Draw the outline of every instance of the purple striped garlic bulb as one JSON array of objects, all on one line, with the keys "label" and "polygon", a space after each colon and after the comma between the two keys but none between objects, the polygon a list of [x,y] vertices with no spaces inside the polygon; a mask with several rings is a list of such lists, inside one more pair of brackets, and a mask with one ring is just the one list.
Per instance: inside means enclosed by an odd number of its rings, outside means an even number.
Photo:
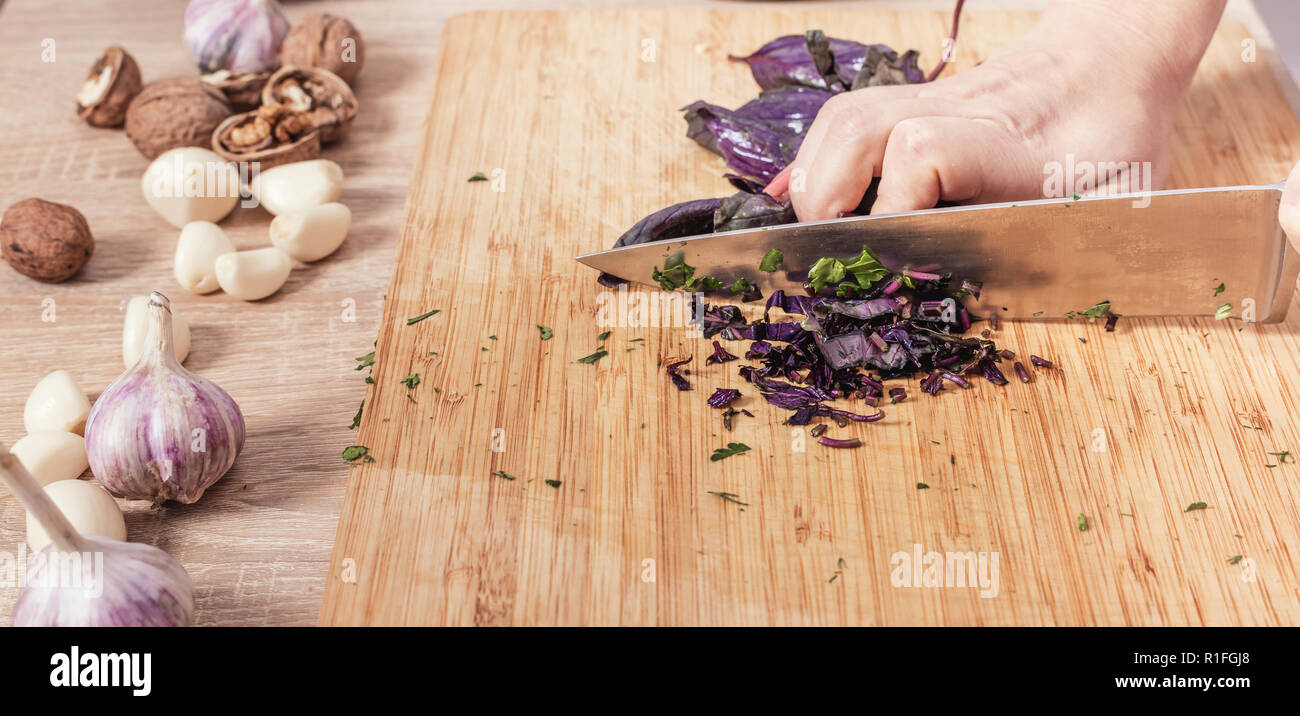
[{"label": "purple striped garlic bulb", "polygon": [[126,542],[106,537],[81,535],[36,480],[4,443],[0,443],[0,482],[5,485],[52,540],[29,563],[22,588],[11,614],[12,626],[186,626],[191,623],[194,606],[192,581],[183,567],[167,553],[149,545]]},{"label": "purple striped garlic bulb", "polygon": [[169,500],[192,504],[230,469],[243,446],[246,426],[239,407],[229,395],[216,384],[184,369],[174,356],[171,313],[167,297],[154,291],[148,301],[149,327],[141,357],[102,393],[91,409],[85,428],[86,449],[92,472],[109,492],[118,497],[152,500],[157,505]]},{"label": "purple striped garlic bulb", "polygon": [[225,69],[234,74],[268,72],[277,68],[280,64],[279,55],[282,43],[289,29],[289,24],[277,0],[191,0],[184,13],[184,41],[191,55],[205,74]]}]

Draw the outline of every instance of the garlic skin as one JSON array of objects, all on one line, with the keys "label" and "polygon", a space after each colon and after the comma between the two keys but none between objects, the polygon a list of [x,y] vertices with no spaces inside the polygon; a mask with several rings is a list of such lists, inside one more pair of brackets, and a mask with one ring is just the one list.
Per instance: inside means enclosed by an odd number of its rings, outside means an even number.
[{"label": "garlic skin", "polygon": [[56,370],[40,380],[29,396],[24,409],[24,425],[27,432],[32,433],[45,430],[56,430],[83,434],[85,424],[91,409],[90,402],[85,393],[66,370]]},{"label": "garlic skin", "polygon": [[270,239],[273,245],[283,250],[294,260],[305,262],[317,261],[331,254],[341,246],[349,231],[352,213],[344,204],[333,202],[300,211],[278,215],[272,220],[269,230]]},{"label": "garlic skin", "polygon": [[219,257],[214,267],[220,286],[227,294],[245,301],[256,301],[276,293],[286,282],[292,269],[292,260],[282,249],[274,247],[236,252]]},{"label": "garlic skin", "polygon": [[331,160],[316,159],[280,165],[259,173],[251,181],[249,187],[252,194],[268,212],[274,215],[304,211],[312,207],[337,201],[342,190],[343,174],[341,167]]},{"label": "garlic skin", "polygon": [[290,26],[279,3],[274,0],[191,0],[184,13],[184,42],[190,54],[204,73],[226,70],[236,73],[262,72],[276,69],[279,65],[279,51]]},{"label": "garlic skin", "polygon": [[166,221],[178,228],[195,221],[219,222],[231,212],[239,201],[241,189],[240,178],[237,169],[214,151],[197,147],[179,147],[167,151],[157,156],[142,175],[141,190],[148,205]]},{"label": "garlic skin", "polygon": [[[192,581],[182,566],[166,552],[151,546],[96,536],[81,536],[74,533],[79,551],[62,551],[56,546],[47,547],[37,554],[28,565],[25,584],[11,612],[11,626],[188,626],[192,622],[194,606]],[[84,574],[86,578],[80,584],[60,583],[69,574]]]},{"label": "garlic skin", "polygon": [[49,536],[52,543],[37,554],[28,565],[23,585],[11,613],[12,626],[187,626],[193,615],[193,584],[182,566],[167,553],[148,545],[126,543],[111,538],[80,535],[38,482],[4,444],[0,442],[0,483],[4,484]]},{"label": "garlic skin", "polygon": [[[130,368],[138,361],[144,350],[150,323],[148,304],[149,296],[135,296],[128,301],[124,311],[123,350],[124,367]],[[191,339],[190,326],[184,318],[173,313],[172,317],[174,354],[178,362],[184,362],[190,351]]]},{"label": "garlic skin", "polygon": [[65,480],[76,480],[89,466],[84,437],[75,433],[64,431],[48,430],[30,433],[13,444],[11,452],[42,486]]},{"label": "garlic skin", "polygon": [[85,425],[86,448],[91,469],[102,485],[115,496],[161,503],[168,500],[193,503],[230,469],[244,444],[245,424],[240,408],[229,395],[216,384],[184,369],[175,358],[169,300],[159,292],[151,293],[148,304],[150,323],[145,349],[139,361],[117,378],[98,398]]},{"label": "garlic skin", "polygon": [[[126,532],[124,517],[115,500],[101,487],[93,482],[74,479],[57,481],[45,486],[44,490],[80,534],[108,537],[119,540],[125,540]],[[32,552],[38,552],[51,543],[51,539],[37,519],[30,512],[27,516],[27,543]]]},{"label": "garlic skin", "polygon": [[196,221],[185,224],[178,239],[173,268],[176,279],[186,290],[198,294],[210,293],[219,289],[219,284],[216,278],[214,265],[218,256],[236,251],[234,244],[220,227],[210,221]]}]

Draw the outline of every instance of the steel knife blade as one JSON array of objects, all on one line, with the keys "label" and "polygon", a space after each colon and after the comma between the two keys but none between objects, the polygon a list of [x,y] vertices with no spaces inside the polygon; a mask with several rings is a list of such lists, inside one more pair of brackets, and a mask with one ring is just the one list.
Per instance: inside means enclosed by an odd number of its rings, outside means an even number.
[{"label": "steel knife blade", "polygon": [[[1300,269],[1300,257],[1291,249],[1277,219],[1282,184],[1160,191],[1145,193],[951,207],[896,214],[864,216],[717,233],[617,248],[576,257],[583,264],[630,281],[654,285],[651,275],[670,253],[679,251],[698,276],[712,276],[728,284],[742,276],[764,291],[800,289],[813,262],[824,256],[855,258],[866,245],[889,268],[935,268],[953,275],[955,285],[965,278],[984,284],[980,300],[966,303],[973,314],[1017,320],[1051,319],[1109,300],[1115,313],[1131,316],[1213,315],[1226,303],[1233,314],[1261,322],[1279,322],[1286,314]],[[774,247],[784,254],[783,266],[772,274],[757,270],[762,257]]]}]

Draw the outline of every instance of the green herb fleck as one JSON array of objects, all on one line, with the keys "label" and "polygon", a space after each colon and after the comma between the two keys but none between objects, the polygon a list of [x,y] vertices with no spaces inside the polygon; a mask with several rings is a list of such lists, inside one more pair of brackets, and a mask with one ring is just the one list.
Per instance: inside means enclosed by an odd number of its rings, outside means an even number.
[{"label": "green herb fleck", "polygon": [[1220,283],[1215,289],[1214,296],[1218,296],[1224,292],[1226,287],[1224,283]]},{"label": "green herb fleck", "polygon": [[375,353],[373,351],[361,357],[354,358],[358,363],[354,370],[361,370],[364,368],[371,367],[374,362]]},{"label": "green herb fleck", "polygon": [[406,321],[406,325],[412,325],[420,322],[436,314],[440,313],[440,309],[434,309],[426,313],[413,317],[409,317]]},{"label": "green herb fleck", "polygon": [[537,327],[539,329],[541,338],[542,341],[550,340],[553,336],[553,330],[549,327],[538,324]]},{"label": "green herb fleck", "polygon": [[1228,559],[1227,562],[1230,565],[1235,565],[1241,562],[1244,556],[1239,554]]},{"label": "green herb fleck", "polygon": [[721,448],[715,449],[710,458],[711,461],[718,461],[734,455],[737,455],[749,451],[750,447],[742,443],[733,442],[728,444],[725,448]]},{"label": "green herb fleck", "polygon": [[491,475],[503,478],[512,481],[518,479],[514,476],[510,475],[503,471],[498,470],[492,472]]},{"label": "green herb fleck", "polygon": [[589,355],[577,360],[577,362],[587,364],[593,364],[602,358],[608,355],[607,351],[603,349],[598,349],[598,350]]},{"label": "green herb fleck", "polygon": [[466,181],[471,182],[488,181],[488,177],[484,173],[480,172],[476,172]]},{"label": "green herb fleck", "polygon": [[773,248],[766,253],[759,264],[759,270],[764,272],[771,273],[777,271],[783,262],[783,253],[778,249]]},{"label": "green herb fleck", "polygon": [[1044,312],[1042,311],[1038,311],[1032,314],[1033,317],[1037,317],[1042,316]]},{"label": "green herb fleck", "polygon": [[490,335],[489,338],[491,340],[498,340],[498,337],[495,335]]},{"label": "green herb fleck", "polygon": [[419,373],[414,373],[402,379],[399,382],[405,385],[409,389],[413,389],[421,383]]},{"label": "green herb fleck", "polygon": [[364,399],[363,399],[353,419],[349,429],[357,429],[360,423],[364,406]]},{"label": "green herb fleck", "polygon": [[1077,518],[1077,524],[1078,530],[1082,532],[1088,530],[1088,522],[1087,518],[1084,514],[1080,513]]},{"label": "green herb fleck", "polygon": [[1074,193],[1073,196],[1073,200],[1077,202],[1081,199],[1081,197],[1078,193]]},{"label": "green herb fleck", "polygon": [[344,461],[351,463],[357,460],[368,456],[368,447],[364,446],[354,445],[345,448],[342,452],[342,456]]},{"label": "green herb fleck", "polygon": [[680,250],[669,255],[665,260],[663,269],[656,268],[652,270],[652,277],[664,291],[674,291],[684,287],[693,278],[694,268],[685,263],[684,255]]},{"label": "green herb fleck", "polygon": [[1206,510],[1208,506],[1206,502],[1193,502],[1187,506],[1184,512],[1188,512],[1202,510]]},{"label": "green herb fleck", "polygon": [[728,288],[733,294],[743,294],[752,292],[757,290],[757,287],[746,279],[742,277],[735,280]]},{"label": "green herb fleck", "polygon": [[550,479],[545,479],[545,484],[553,488],[558,488],[561,486],[562,482],[558,480]]},{"label": "green herb fleck", "polygon": [[1277,457],[1280,464],[1292,463],[1296,463],[1296,457],[1288,451],[1281,451],[1277,452],[1270,452],[1266,454]]},{"label": "green herb fleck", "polygon": [[928,484],[922,482],[918,482],[916,485],[916,489],[921,490],[931,488]]},{"label": "green herb fleck", "polygon": [[738,499],[738,495],[733,493],[714,491],[709,491],[707,494],[716,496],[727,502],[729,502],[743,506],[748,506],[748,504]]},{"label": "green herb fleck", "polygon": [[597,335],[598,341],[604,341],[611,335],[611,331],[607,330]]}]

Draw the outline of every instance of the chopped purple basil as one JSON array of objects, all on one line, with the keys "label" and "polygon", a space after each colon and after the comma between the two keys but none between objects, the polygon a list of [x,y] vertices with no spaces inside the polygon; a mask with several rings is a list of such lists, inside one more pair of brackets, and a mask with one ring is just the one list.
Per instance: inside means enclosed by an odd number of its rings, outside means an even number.
[{"label": "chopped purple basil", "polygon": [[1014,370],[1022,383],[1030,383],[1031,379],[1030,375],[1024,365],[1017,360],[1013,365]]},{"label": "chopped purple basil", "polygon": [[737,389],[719,388],[706,400],[710,406],[716,408],[723,408],[727,406],[732,402],[740,397],[742,393]]},{"label": "chopped purple basil", "polygon": [[1032,364],[1039,367],[1051,368],[1053,363],[1036,355],[1031,354],[1029,357]]},{"label": "chopped purple basil", "polygon": [[669,363],[666,366],[666,371],[670,379],[679,391],[693,390],[691,384],[679,373],[681,367],[692,360],[693,355],[683,360]]},{"label": "chopped purple basil", "polygon": [[818,438],[818,443],[824,446],[836,448],[855,448],[859,447],[863,444],[858,438],[838,439],[823,436]]},{"label": "chopped purple basil", "polygon": [[716,363],[722,363],[737,360],[737,356],[730,353],[724,349],[719,341],[715,340],[713,342],[714,351],[710,356],[706,358],[706,365]]}]

